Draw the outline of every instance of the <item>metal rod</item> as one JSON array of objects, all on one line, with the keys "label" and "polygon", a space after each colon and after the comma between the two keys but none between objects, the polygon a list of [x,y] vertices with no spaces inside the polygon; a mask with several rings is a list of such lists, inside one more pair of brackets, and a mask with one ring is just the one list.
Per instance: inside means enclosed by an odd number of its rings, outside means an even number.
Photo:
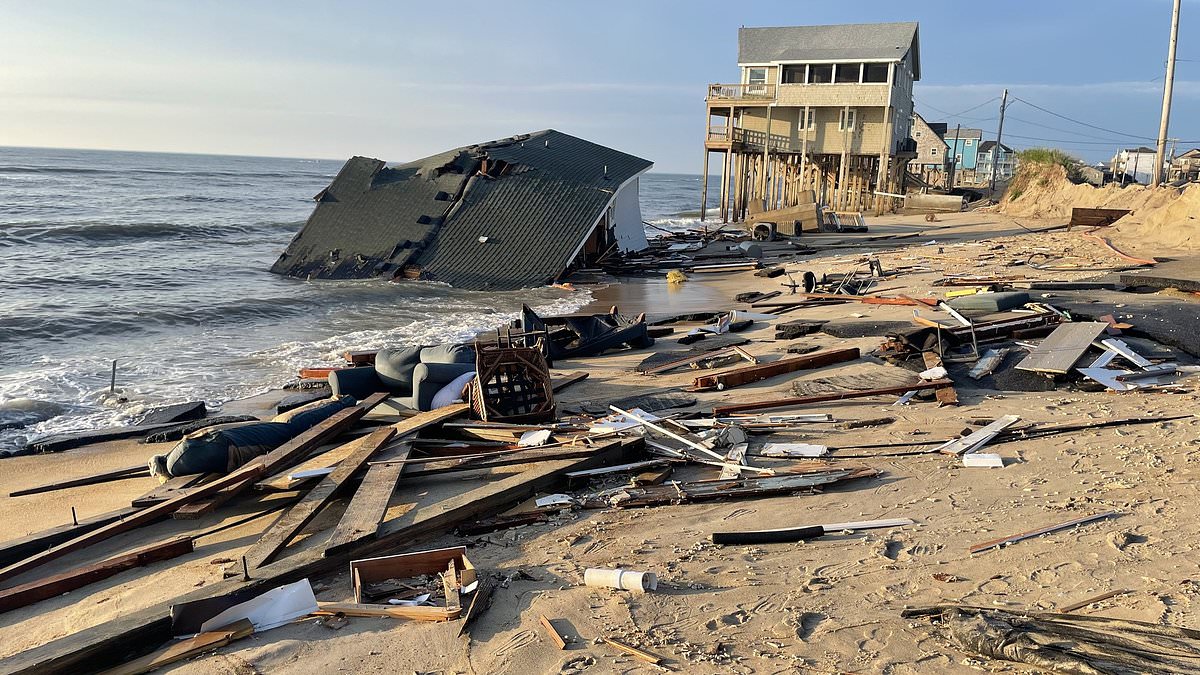
[{"label": "metal rod", "polygon": [[117,360],[113,360],[111,366],[110,393],[115,393],[115,389],[117,369]]}]

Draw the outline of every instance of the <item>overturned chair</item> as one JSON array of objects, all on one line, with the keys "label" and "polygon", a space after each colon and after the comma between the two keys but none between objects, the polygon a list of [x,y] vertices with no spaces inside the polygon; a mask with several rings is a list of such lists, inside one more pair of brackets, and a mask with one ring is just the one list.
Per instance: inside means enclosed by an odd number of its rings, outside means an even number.
[{"label": "overturned chair", "polygon": [[519,340],[529,345],[522,346],[500,336],[495,343],[476,342],[477,374],[471,386],[471,404],[478,417],[486,422],[537,423],[551,421],[556,418],[552,384],[541,340],[530,340],[528,335]]},{"label": "overturned chair", "polygon": [[541,317],[526,305],[522,305],[521,317],[512,326],[527,333],[542,333],[545,337],[545,354],[550,359],[597,355],[607,350],[621,348],[624,344],[633,349],[649,347],[655,342],[648,334],[644,313],[632,318],[622,316],[614,305],[607,314],[581,314]]}]

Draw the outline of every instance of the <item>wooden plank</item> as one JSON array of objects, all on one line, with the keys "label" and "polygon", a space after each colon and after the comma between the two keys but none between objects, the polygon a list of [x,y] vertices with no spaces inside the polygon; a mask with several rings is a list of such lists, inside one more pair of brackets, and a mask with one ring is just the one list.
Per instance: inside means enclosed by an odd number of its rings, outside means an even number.
[{"label": "wooden plank", "polygon": [[933,449],[945,454],[960,455],[966,452],[972,452],[985,445],[1003,431],[1021,419],[1016,415],[1006,415],[964,437],[954,439]]},{"label": "wooden plank", "polygon": [[714,407],[713,412],[715,416],[723,416],[746,411],[785,407],[793,407],[816,403],[883,395],[900,394],[916,390],[935,389],[940,386],[951,384],[950,380],[942,379],[933,381],[915,383],[908,385],[862,390],[857,390],[771,400]]},{"label": "wooden plank", "polygon": [[969,550],[972,554],[1003,546],[1010,543],[1014,543],[1088,523],[1120,515],[1118,511],[1110,511],[1075,519],[1065,522],[993,540],[972,546]]},{"label": "wooden plank", "polygon": [[[356,443],[363,439],[355,442],[344,444],[309,459],[295,466],[287,467],[258,483],[259,489],[291,489],[303,483],[301,480],[288,479],[288,475],[293,473],[334,467],[357,449]],[[428,427],[445,422],[468,412],[470,408],[468,404],[462,403],[418,414],[390,426],[395,432],[394,440],[398,441],[415,434]]]},{"label": "wooden plank", "polygon": [[644,662],[656,665],[660,665],[664,659],[663,658],[635,647],[608,637],[602,637],[603,642],[615,648]]},{"label": "wooden plank", "polygon": [[225,476],[201,487],[195,492],[137,511],[126,518],[109,524],[53,547],[0,570],[0,581],[5,581],[17,575],[68,554],[120,534],[165,518],[182,506],[194,500],[209,496],[230,485],[234,485],[247,480],[252,480],[263,473],[263,465],[259,462],[253,462]]},{"label": "wooden plank", "polygon": [[764,364],[751,365],[720,373],[705,375],[694,378],[692,390],[703,390],[715,388],[721,390],[738,386],[801,370],[812,369],[857,359],[861,356],[858,348],[848,348],[823,351]]},{"label": "wooden plank", "polygon": [[553,378],[551,382],[552,391],[557,392],[579,382],[587,379],[591,373],[584,371],[575,371],[558,378]]},{"label": "wooden plank", "polygon": [[371,433],[355,453],[344,460],[299,502],[281,516],[244,555],[246,563],[254,570],[273,560],[302,529],[336,496],[350,478],[365,465],[372,455],[387,443],[396,431],[390,427],[384,427]]},{"label": "wooden plank", "polygon": [[1073,207],[1067,229],[1077,226],[1092,227],[1109,226],[1125,215],[1131,211],[1125,209],[1093,208]]},{"label": "wooden plank", "polygon": [[461,636],[467,632],[471,624],[480,616],[490,603],[496,584],[493,576],[486,574],[480,576],[477,580],[476,590],[471,595],[471,599],[461,616],[461,623],[458,636]]},{"label": "wooden plank", "polygon": [[199,634],[191,638],[171,644],[157,651],[126,663],[112,669],[104,671],[102,675],[138,675],[149,672],[173,663],[190,658],[223,646],[254,633],[254,625],[247,619],[243,619],[222,629]]},{"label": "wooden plank", "polygon": [[209,513],[247,489],[263,474],[270,474],[290,466],[302,457],[347,430],[373,408],[384,402],[390,396],[385,391],[371,395],[354,407],[341,410],[320,423],[303,432],[291,440],[261,457],[258,461],[263,467],[263,472],[241,483],[229,484],[226,489],[206,495],[211,497],[205,500],[192,500],[171,514],[178,519],[197,519]]},{"label": "wooden plank", "polygon": [[[641,375],[654,375],[687,365],[691,365],[701,361],[734,356],[745,358],[747,353],[735,346],[728,346],[722,348],[685,357],[665,363],[640,371]],[[752,363],[757,363],[757,358],[751,357],[747,359]]]},{"label": "wooden plank", "polygon": [[1118,590],[1109,591],[1087,599],[1061,607],[1056,610],[1060,613],[1069,613],[1107,599],[1132,592],[1130,589],[1116,589]]},{"label": "wooden plank", "polygon": [[68,480],[51,483],[15,491],[9,493],[8,497],[17,497],[42,493],[77,487],[133,478],[149,477],[149,469],[144,464],[112,471],[105,472]]},{"label": "wooden plank", "polygon": [[431,606],[406,606],[358,603],[318,602],[318,611],[313,614],[320,615],[341,615],[355,617],[377,618],[379,617],[438,622],[458,618],[461,614],[461,607],[450,608]]},{"label": "wooden plank", "polygon": [[330,556],[347,550],[366,538],[374,537],[385,515],[392,495],[405,468],[404,461],[412,447],[406,444],[394,463],[369,466],[366,476],[355,493],[325,546],[325,555]]},{"label": "wooden plank", "polygon": [[457,524],[501,509],[557,484],[563,473],[619,462],[643,445],[640,439],[620,439],[597,447],[597,452],[587,458],[554,462],[538,465],[522,473],[484,482],[478,487],[439,502],[421,504],[396,519],[384,523],[379,537],[348,553],[326,558],[319,549],[305,550],[265,566],[248,583],[238,579],[227,579],[196,589],[180,597],[135,611],[0,660],[0,675],[39,674],[50,672],[74,672],[97,669],[149,644],[160,643],[170,637],[170,605],[217,597],[242,588],[265,591],[280,585],[342,569],[354,557],[377,552],[394,552],[399,547],[412,546],[419,538],[448,530]]},{"label": "wooden plank", "polygon": [[567,643],[548,618],[543,614],[539,614],[539,622],[543,627],[545,631],[557,648],[560,650],[566,649]]},{"label": "wooden plank", "polygon": [[1059,325],[1055,330],[1014,367],[1021,370],[1057,374],[1066,374],[1091,346],[1094,340],[1106,331],[1108,324],[1103,322],[1071,322]]},{"label": "wooden plank", "polygon": [[120,555],[13,587],[0,590],[0,612],[5,612],[66,593],[118,574],[123,571],[184,555],[194,550],[193,539],[188,536],[182,536],[148,545]]},{"label": "wooden plank", "polygon": [[79,520],[77,524],[72,523],[54,527],[0,544],[0,566],[10,565],[23,559],[108,524],[128,517],[138,512],[137,508],[127,507],[118,510]]},{"label": "wooden plank", "polygon": [[130,505],[140,508],[153,505],[179,496],[187,493],[189,489],[214,478],[219,474],[197,474],[170,478],[151,491],[133,500]]}]

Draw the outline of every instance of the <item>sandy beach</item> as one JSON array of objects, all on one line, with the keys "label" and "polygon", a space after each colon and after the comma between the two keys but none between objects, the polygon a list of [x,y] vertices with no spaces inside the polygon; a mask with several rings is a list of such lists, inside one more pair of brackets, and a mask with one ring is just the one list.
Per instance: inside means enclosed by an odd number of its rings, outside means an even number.
[{"label": "sandy beach", "polygon": [[[633,509],[578,510],[557,515],[552,521],[466,538],[443,533],[411,544],[410,549],[466,544],[473,564],[508,579],[466,637],[458,637],[458,625],[358,618],[336,631],[312,618],[266,632],[161,671],[185,673],[435,672],[440,673],[633,673],[659,670],[596,642],[599,636],[621,639],[662,656],[672,671],[703,673],[1024,671],[1016,664],[982,660],[952,647],[925,621],[900,618],[902,608],[948,602],[1022,610],[1051,610],[1112,590],[1129,591],[1077,611],[1199,628],[1197,591],[1190,571],[1200,560],[1192,544],[1200,529],[1189,510],[1200,419],[1091,430],[997,445],[1004,469],[970,469],[945,456],[872,449],[837,452],[833,462],[877,468],[881,475],[810,494]],[[813,405],[801,411],[830,413],[837,422],[892,418],[877,426],[848,429],[823,423],[768,438],[843,446],[948,439],[976,421],[1017,414],[1025,423],[1091,422],[1195,411],[1196,393],[1014,392],[983,388],[952,367],[961,406],[944,408],[928,400],[895,407],[891,396]],[[1111,265],[1116,259],[1075,232],[1028,233],[1050,222],[978,212],[946,215],[930,225],[917,215],[872,219],[872,234],[920,233],[910,245],[833,248],[786,263],[789,271],[848,272],[865,252],[877,254],[885,270],[918,266],[883,283],[916,298],[941,294],[932,281],[951,273],[996,274],[1006,261],[1050,248]],[[0,616],[0,659],[220,582],[223,564],[238,558],[275,517],[268,516],[198,540],[194,554],[129,572]],[[658,279],[634,280],[593,290],[591,309],[658,315],[735,308],[735,293],[779,289],[779,281],[742,273],[695,275],[679,288]],[[81,519],[118,508],[155,486],[152,478],[142,478],[5,500],[0,541],[70,522],[72,505]],[[695,373],[684,370],[649,378],[632,371],[650,352],[670,350],[675,336],[646,349],[555,363],[555,374],[585,369],[591,376],[558,396],[560,406],[687,386]],[[116,442],[64,453],[6,459],[0,492],[138,464],[168,446]],[[906,322],[912,307],[847,304],[811,308],[752,325],[746,349],[766,363],[781,358],[789,346],[858,347],[867,355],[883,337],[837,338],[819,332],[796,341],[774,341],[773,324],[794,319]],[[912,526],[829,536],[805,543],[721,547],[709,542],[712,532],[884,518],[912,518]],[[248,502],[193,522],[168,520],[104,542],[16,579],[20,582],[188,530],[214,528],[262,509]],[[699,393],[695,408],[787,396],[793,382],[833,374],[885,378],[895,367],[870,358],[767,380],[728,391]],[[387,517],[398,520],[481,479],[468,472],[400,484]],[[658,573],[659,591],[642,595],[585,587],[581,577],[586,567],[622,567]],[[1117,517],[973,556],[969,545],[1107,510]],[[350,600],[349,576],[344,572],[312,580],[319,601]],[[337,522],[343,501],[326,509],[291,547],[300,551]],[[569,643],[561,652],[549,642],[537,616],[552,617]],[[229,407],[269,415],[277,393]],[[673,480],[713,477],[712,467],[677,468]],[[1120,303],[1092,302],[1096,314],[1123,313]],[[1095,272],[1055,272],[1059,281],[1095,276]],[[1090,304],[1074,294],[1044,300]]]}]

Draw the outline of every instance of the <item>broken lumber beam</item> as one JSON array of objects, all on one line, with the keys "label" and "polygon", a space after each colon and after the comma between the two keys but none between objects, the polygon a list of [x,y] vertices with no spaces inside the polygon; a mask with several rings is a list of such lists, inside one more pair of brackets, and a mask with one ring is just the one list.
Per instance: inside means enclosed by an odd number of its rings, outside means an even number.
[{"label": "broken lumber beam", "polygon": [[952,384],[950,380],[941,379],[927,382],[919,382],[907,385],[861,390],[857,390],[771,400],[714,407],[713,414],[719,417],[741,412],[784,407],[793,407],[816,403],[883,395],[902,394],[912,391],[935,389],[940,386]]},{"label": "broken lumber beam", "polygon": [[539,614],[539,622],[542,626],[547,634],[558,649],[562,650],[566,649],[567,643],[566,641],[553,625],[550,620],[543,614]]},{"label": "broken lumber beam", "polygon": [[1118,511],[1109,511],[1075,519],[1065,522],[981,543],[970,547],[969,552],[973,554],[1040,536],[1056,532],[1080,525],[1120,515]]},{"label": "broken lumber beam", "polygon": [[1018,415],[1006,415],[964,437],[954,439],[933,449],[944,454],[957,455],[974,452],[985,445],[1002,432],[1020,420]]},{"label": "broken lumber beam", "polygon": [[0,566],[9,565],[81,535],[130,516],[138,512],[137,508],[128,507],[80,520],[76,523],[71,523],[51,528],[0,544]]},{"label": "broken lumber beam", "polygon": [[389,398],[388,392],[378,392],[369,396],[354,407],[343,409],[256,460],[264,470],[243,482],[229,484],[223,490],[206,493],[205,499],[190,500],[172,513],[172,517],[179,519],[198,519],[245,491],[260,477],[290,466],[304,456],[347,430],[368,412]]},{"label": "broken lumber beam", "polygon": [[361,603],[325,602],[318,602],[318,610],[314,615],[334,615],[339,614],[352,617],[379,618],[379,617],[438,622],[451,620],[459,617],[462,611],[460,606],[448,607],[426,606],[407,606]]},{"label": "broken lumber beam", "polygon": [[40,485],[35,487],[18,490],[9,493],[8,497],[16,497],[37,494],[71,488],[134,478],[149,477],[148,467],[143,464],[137,466],[100,473],[73,479]]},{"label": "broken lumber beam", "polygon": [[[302,478],[291,478],[292,474],[319,469],[328,469],[334,467],[357,449],[357,443],[361,443],[363,438],[350,443],[343,444],[315,456],[295,466],[284,467],[281,471],[255,484],[258,489],[267,489],[284,490],[292,489],[306,480]],[[433,411],[422,412],[390,426],[395,432],[394,441],[401,441],[426,428],[445,422],[468,412],[470,408],[468,404],[463,403],[444,407]]]},{"label": "broken lumber beam", "polygon": [[361,443],[355,453],[343,460],[331,474],[325,477],[299,502],[282,515],[258,540],[244,555],[244,559],[253,571],[274,559],[287,545],[317,514],[327,504],[345,487],[347,482],[396,432],[392,427],[384,427],[373,432]]},{"label": "broken lumber beam", "polygon": [[234,641],[252,635],[254,631],[253,623],[247,619],[243,619],[230,625],[215,631],[208,631],[178,642],[174,642],[156,651],[103,672],[102,675],[140,675],[179,661],[192,658],[229,644]]},{"label": "broken lumber beam", "polygon": [[602,641],[618,650],[634,657],[641,661],[655,665],[661,665],[664,659],[656,655],[633,646],[608,637],[601,637]]},{"label": "broken lumber beam", "polygon": [[199,488],[194,492],[137,511],[126,518],[109,524],[53,547],[0,570],[0,582],[13,578],[17,575],[68,554],[120,534],[165,518],[184,505],[215,493],[230,485],[253,479],[263,473],[263,465],[256,461],[244,466],[222,478],[213,481]]},{"label": "broken lumber beam", "polygon": [[363,539],[375,536],[384,518],[392,495],[405,468],[405,463],[411,450],[411,444],[405,444],[391,463],[370,466],[364,479],[358,488],[326,544],[324,553],[327,557],[349,549]]},{"label": "broken lumber beam", "polygon": [[155,543],[91,564],[79,567],[13,587],[0,590],[0,612],[6,612],[78,589],[95,582],[111,577],[123,571],[178,557],[194,551],[193,537],[182,536]]},{"label": "broken lumber beam", "polygon": [[639,371],[643,375],[652,375],[662,373],[680,367],[714,359],[738,356],[754,364],[758,363],[757,358],[753,356],[738,346],[730,346],[688,356]]},{"label": "broken lumber beam", "polygon": [[801,370],[812,369],[857,359],[861,356],[858,348],[829,350],[763,364],[757,364],[719,373],[701,376],[694,379],[692,390],[718,389],[722,390]]},{"label": "broken lumber beam", "polygon": [[333,571],[341,571],[352,559],[376,553],[393,552],[399,547],[410,547],[420,538],[451,529],[459,523],[497,511],[556,485],[564,473],[619,462],[642,447],[641,439],[617,439],[597,447],[591,457],[538,464],[524,472],[481,483],[479,487],[437,502],[423,501],[418,494],[414,508],[383,525],[379,537],[345,553],[326,558],[319,548],[303,550],[262,567],[248,583],[238,579],[226,579],[194,590],[180,597],[129,613],[0,660],[0,675],[35,674],[92,670],[126,659],[153,644],[160,644],[170,638],[170,605],[222,596],[238,589],[267,589]]}]

